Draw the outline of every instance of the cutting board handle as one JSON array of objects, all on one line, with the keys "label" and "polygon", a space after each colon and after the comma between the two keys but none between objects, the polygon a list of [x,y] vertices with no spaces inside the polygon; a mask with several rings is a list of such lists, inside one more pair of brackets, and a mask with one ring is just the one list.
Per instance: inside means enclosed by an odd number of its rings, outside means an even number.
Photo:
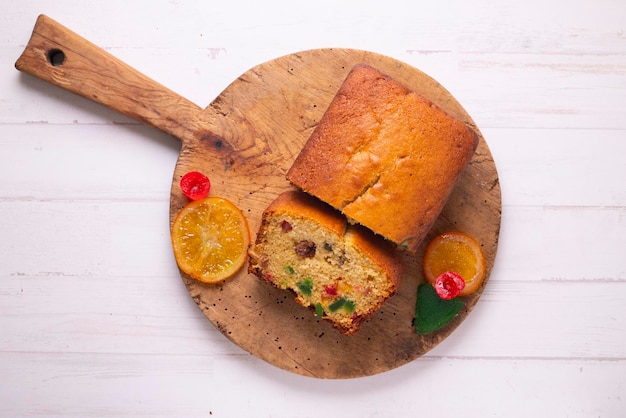
[{"label": "cutting board handle", "polygon": [[115,57],[45,15],[40,15],[37,20],[31,37],[24,51],[15,63],[17,69],[27,73],[117,111],[139,121],[155,127],[182,140],[191,131],[197,131],[197,127],[193,126],[200,118],[201,108],[139,72]]}]

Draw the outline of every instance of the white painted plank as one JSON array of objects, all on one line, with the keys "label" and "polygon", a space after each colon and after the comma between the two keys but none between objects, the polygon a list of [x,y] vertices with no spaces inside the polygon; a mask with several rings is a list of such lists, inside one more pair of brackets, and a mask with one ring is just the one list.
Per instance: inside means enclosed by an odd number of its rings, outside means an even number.
[{"label": "white painted plank", "polygon": [[561,281],[565,280],[584,281],[605,281],[626,280],[626,260],[623,256],[623,250],[626,246],[626,209],[622,207],[616,208],[570,207],[530,207],[504,206],[503,211],[503,219],[497,256],[494,270],[492,274],[505,280],[520,281]]},{"label": "white painted plank", "polygon": [[[409,48],[389,55],[424,71],[452,92],[479,125],[486,128],[500,127],[570,129],[626,129],[623,116],[626,92],[626,54],[598,54],[580,55],[571,53],[557,54],[462,53],[456,52],[434,53]],[[258,61],[235,62],[237,58],[226,55],[210,59],[203,50],[176,50],[115,48],[110,52],[201,107],[205,107],[241,74],[254,66],[283,54],[259,57]],[[129,119],[41,81],[10,68],[0,85],[4,88],[6,98],[0,105],[7,110],[0,118],[0,123],[21,123],[33,121],[46,121],[50,123],[106,123],[110,121],[129,123]],[[6,61],[14,62],[21,50],[4,51]],[[215,46],[209,48],[220,50],[226,47]]]},{"label": "white painted plank", "polygon": [[[142,201],[73,201],[55,200],[51,201],[0,201],[0,225],[4,238],[0,243],[0,275],[40,277],[52,276],[125,277],[139,277],[166,276],[172,273],[172,258],[169,237],[168,200]],[[504,207],[503,221],[494,274],[508,281],[626,281],[626,262],[622,256],[626,238],[626,214],[624,208],[562,207],[512,207]]]},{"label": "white painted plank", "polygon": [[626,343],[626,324],[623,301],[626,296],[626,282],[545,282],[539,283],[517,282],[507,282],[495,276],[471,315],[451,336],[433,351],[432,355],[472,356],[482,357],[482,350],[486,357],[519,358],[572,358],[625,359],[626,351],[622,348]]},{"label": "white painted plank", "polygon": [[[3,134],[0,157],[0,182],[1,198],[126,199],[167,199],[179,149],[178,141],[151,128],[137,125],[54,125],[37,123],[26,125],[0,125]],[[484,129],[483,133],[494,157],[500,179],[504,205],[563,206],[595,206],[622,207],[626,205],[626,188],[617,186],[615,182],[626,178],[626,143],[623,130]]]},{"label": "white painted plank", "polygon": [[162,200],[110,201],[67,201],[63,200],[43,201],[18,201],[0,202],[0,226],[4,238],[0,243],[0,275],[47,277],[62,276],[85,276],[89,277],[128,276],[147,277],[169,275],[174,271],[172,267],[173,256],[171,249],[169,230],[169,199]]},{"label": "white painted plank", "polygon": [[[2,285],[0,299],[2,329],[11,330],[0,344],[2,350],[18,349],[28,351],[54,350],[105,351],[163,350],[172,348],[171,333],[192,341],[186,345],[192,353],[205,350],[203,333],[207,332],[207,326],[185,291],[176,269],[169,242],[167,204],[157,201],[115,202],[18,201],[0,203],[0,209],[5,215],[0,226],[5,238],[0,244]],[[479,305],[470,317],[442,348],[453,350],[449,355],[500,356],[622,358],[626,356],[626,344],[614,344],[626,335],[626,318],[623,301],[626,296],[626,265],[622,254],[626,227],[624,209],[510,207],[504,222],[498,258],[488,286]],[[220,336],[210,330],[207,337],[212,341]],[[45,335],[46,346],[40,346],[39,337]],[[581,229],[568,228],[577,222]],[[109,339],[122,334],[124,339]]]},{"label": "white painted plank", "polygon": [[624,122],[626,99],[626,54],[595,54],[583,55],[572,53],[540,54],[505,54],[463,54],[459,61],[460,68],[458,78],[468,80],[454,89],[458,99],[470,113],[479,127],[514,127],[519,129],[540,128],[563,129],[625,129]]},{"label": "white painted plank", "polygon": [[38,123],[26,125],[0,125],[3,133],[0,158],[0,186],[2,199],[78,199],[83,200],[102,199],[157,200],[169,202],[170,186],[180,147],[178,140],[154,129],[138,125],[108,125],[104,126],[80,125],[53,125]]},{"label": "white painted plank", "polygon": [[[177,275],[164,278],[84,277],[4,277],[0,290],[1,315],[0,327],[7,332],[0,335],[0,351],[43,352],[178,354],[231,354],[241,352],[237,347],[229,343],[202,316],[185,291]],[[465,322],[445,341],[427,356],[490,358],[545,358],[626,359],[626,316],[623,302],[626,297],[626,282],[513,282],[494,276],[479,304]]]},{"label": "white painted plank", "polygon": [[[480,125],[486,127],[551,128],[592,128],[625,129],[623,113],[626,84],[626,49],[623,45],[620,12],[624,5],[606,0],[591,8],[583,2],[573,4],[562,0],[549,5],[535,0],[535,6],[478,2],[455,6],[442,15],[437,8],[416,13],[388,13],[360,4],[360,13],[355,16],[352,6],[334,4],[330,10],[317,5],[305,14],[296,9],[279,7],[280,13],[272,13],[273,6],[247,6],[251,14],[258,7],[265,17],[262,22],[248,14],[232,19],[224,5],[194,5],[187,8],[169,4],[149,8],[140,19],[131,13],[116,16],[118,30],[110,31],[108,23],[85,18],[98,13],[112,13],[111,6],[86,4],[48,8],[53,17],[153,78],[201,106],[205,106],[241,73],[267,60],[304,49],[323,47],[347,47],[384,53],[422,69],[441,82],[459,98]],[[18,74],[8,65],[0,85],[6,96],[5,107],[23,111],[6,113],[2,123],[22,123],[10,118],[22,113],[30,120],[46,120],[53,123],[64,123],[127,119],[107,112],[93,111],[93,107]],[[0,50],[3,60],[13,63],[26,43],[38,11],[30,1],[32,22],[25,11],[6,36],[17,45]],[[172,19],[172,12],[184,21],[184,26]],[[357,29],[345,30],[348,24],[355,24]],[[55,111],[60,103],[69,108]]]},{"label": "white painted plank", "polygon": [[515,129],[484,129],[483,133],[494,157],[500,180],[504,205],[595,206],[624,206],[626,199],[626,188],[617,186],[616,182],[626,178],[626,160],[620,157],[626,155],[626,141],[624,141],[624,131],[605,130]]},{"label": "white painted plank", "polygon": [[[393,415],[412,416],[467,416],[472,417],[501,416],[514,417],[545,416],[618,418],[622,416],[626,368],[625,362],[566,360],[555,361],[531,360],[506,361],[485,359],[433,358],[420,360],[400,369],[376,377],[339,381],[316,380],[285,373],[245,355],[223,356],[138,355],[132,356],[85,354],[9,353],[0,359],[0,372],[17,386],[27,389],[18,394],[10,390],[11,385],[0,385],[0,399],[12,399],[0,405],[0,417],[94,417],[98,416],[207,417],[271,416],[277,417],[362,416],[372,417]],[[267,384],[256,384],[259,378]]]}]

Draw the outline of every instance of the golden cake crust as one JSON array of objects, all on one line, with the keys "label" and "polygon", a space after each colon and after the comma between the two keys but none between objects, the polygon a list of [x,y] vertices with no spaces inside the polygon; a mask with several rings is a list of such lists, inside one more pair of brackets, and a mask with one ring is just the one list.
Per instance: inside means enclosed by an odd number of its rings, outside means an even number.
[{"label": "golden cake crust", "polygon": [[287,179],[301,189],[340,210],[353,222],[358,223],[394,242],[404,249],[415,250],[435,221],[464,168],[471,158],[478,143],[478,135],[465,124],[449,115],[434,104],[376,69],[360,64],[352,69],[314,131],[288,172]]},{"label": "golden cake crust", "polygon": [[[328,205],[314,198],[295,191],[288,191],[279,195],[265,210],[263,216],[266,218],[274,214],[289,213],[297,213],[301,216],[314,220],[321,225],[333,231],[338,235],[344,235],[347,226],[345,217]],[[257,236],[258,241],[262,236]]]}]

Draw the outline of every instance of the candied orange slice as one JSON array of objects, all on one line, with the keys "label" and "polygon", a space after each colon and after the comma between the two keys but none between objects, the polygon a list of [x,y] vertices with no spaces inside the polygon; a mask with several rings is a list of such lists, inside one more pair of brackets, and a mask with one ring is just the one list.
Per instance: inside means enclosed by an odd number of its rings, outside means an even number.
[{"label": "candied orange slice", "polygon": [[222,281],[230,277],[240,269],[245,261],[250,240],[247,220],[239,208],[230,201],[220,197],[213,196],[190,202],[180,211],[173,224],[171,234],[174,253],[178,265],[181,270],[197,280],[208,283],[214,283]]},{"label": "candied orange slice", "polygon": [[426,250],[423,262],[423,268],[425,277],[428,282],[433,284],[438,276],[447,271],[452,271],[460,275],[465,280],[465,286],[458,296],[464,296],[476,291],[480,286],[484,279],[485,275],[485,265],[484,256],[480,245],[476,239],[471,236],[461,232],[447,232],[436,237],[429,244]]}]

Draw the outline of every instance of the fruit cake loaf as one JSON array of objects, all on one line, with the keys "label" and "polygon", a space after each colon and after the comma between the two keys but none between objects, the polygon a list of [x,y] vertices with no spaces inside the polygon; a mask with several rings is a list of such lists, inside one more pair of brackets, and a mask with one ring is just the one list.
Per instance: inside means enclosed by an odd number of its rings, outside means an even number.
[{"label": "fruit cake loaf", "polygon": [[329,321],[343,334],[352,334],[358,330],[362,322],[368,318],[390,297],[396,292],[403,272],[403,261],[395,246],[363,227],[349,224],[343,215],[318,199],[299,191],[290,191],[282,194],[265,210],[255,244],[249,251],[249,272],[279,288],[294,291],[298,303],[315,311],[316,316]]},{"label": "fruit cake loaf", "polygon": [[288,172],[287,179],[293,184],[343,212],[351,222],[361,224],[410,251],[415,251],[441,211],[462,171],[471,158],[478,143],[478,135],[464,123],[448,114],[427,99],[408,89],[398,82],[374,68],[360,64],[352,69],[315,129]]}]

